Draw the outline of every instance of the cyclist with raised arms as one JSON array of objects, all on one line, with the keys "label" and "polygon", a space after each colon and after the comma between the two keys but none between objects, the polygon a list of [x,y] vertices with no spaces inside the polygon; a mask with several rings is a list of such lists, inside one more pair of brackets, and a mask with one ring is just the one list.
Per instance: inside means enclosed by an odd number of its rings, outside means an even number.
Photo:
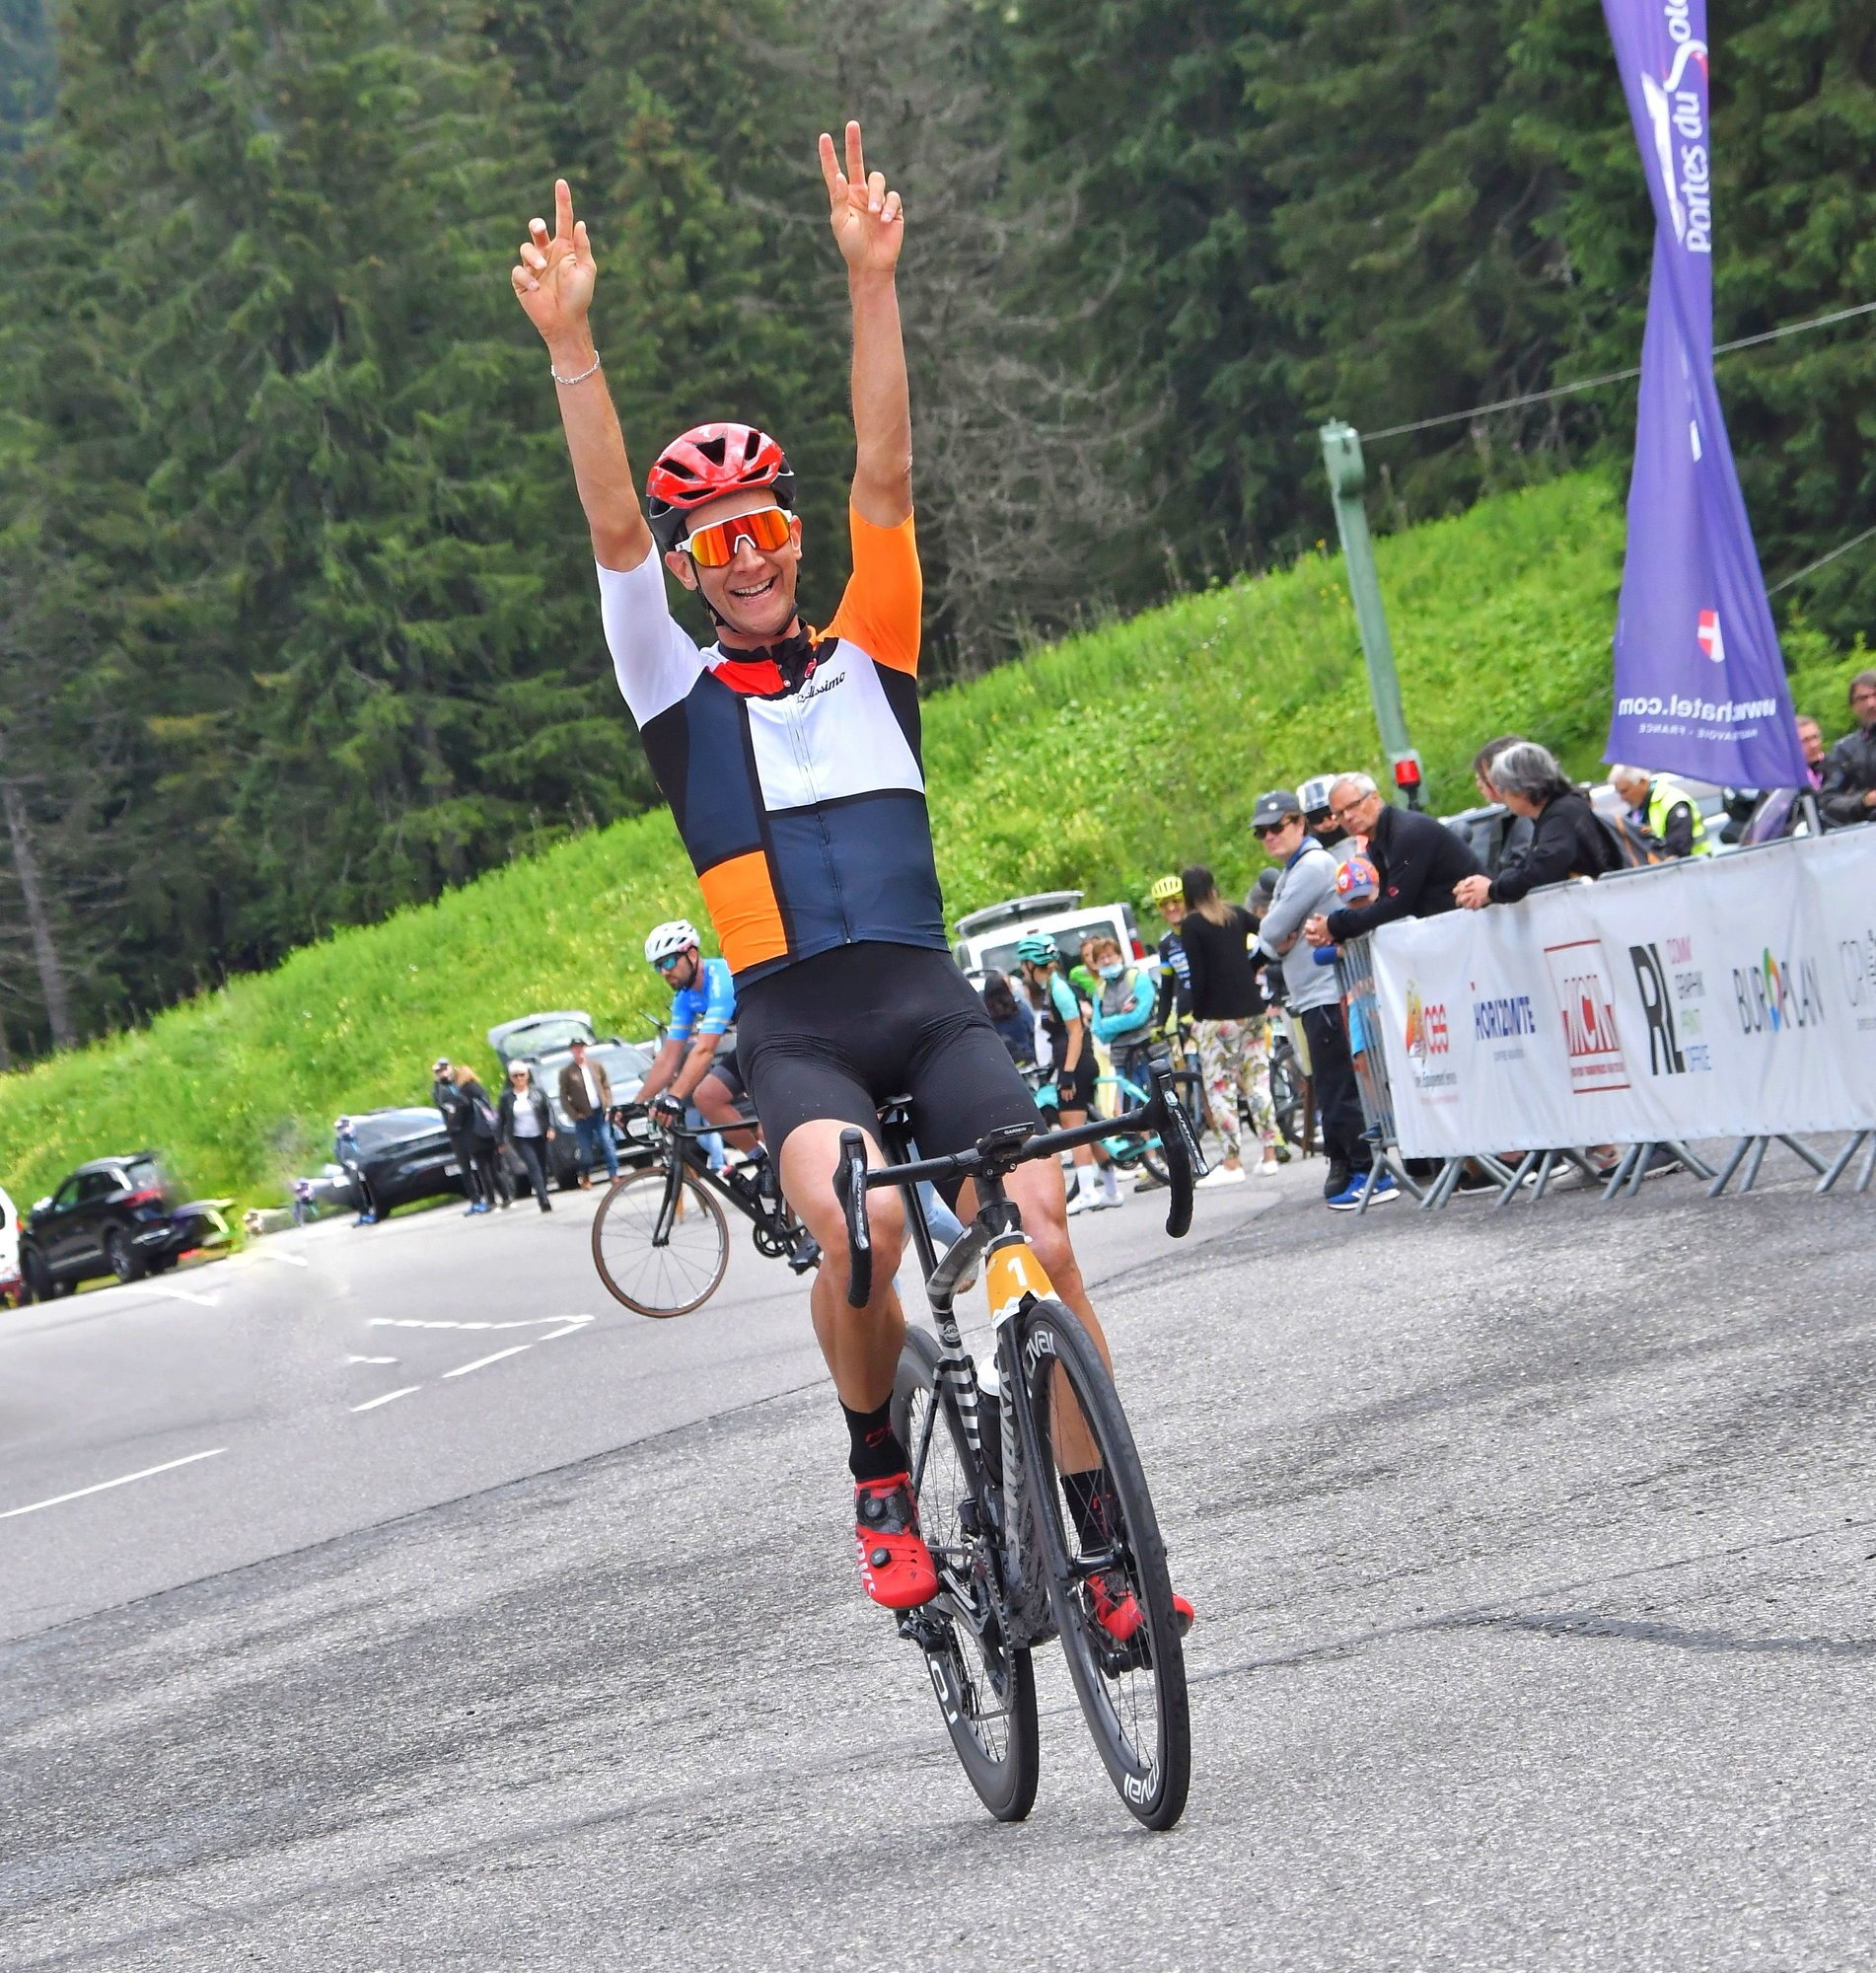
[{"label": "cyclist with raised arms", "polygon": [[736,1017],[737,997],[729,966],[721,958],[702,959],[697,931],[687,920],[678,919],[656,926],[645,941],[645,957],[674,992],[665,1041],[648,1069],[634,1100],[661,1110],[673,1121],[681,1120],[685,1103],[693,1103],[705,1120],[739,1149],[750,1150],[758,1140],[756,1132],[739,1126],[745,1088],[737,1068],[734,1046],[724,1044]]},{"label": "cyclist with raised arms", "polygon": [[[937,1584],[889,1411],[905,1324],[892,1284],[905,1236],[898,1192],[873,1195],[874,1292],[861,1310],[847,1305],[848,1234],[833,1185],[842,1129],[858,1126],[878,1163],[877,1107],[908,1095],[914,1135],[926,1156],[949,1155],[995,1128],[1038,1122],[1030,1092],[949,950],[924,797],[917,686],[922,585],[912,517],[910,405],[894,275],[904,231],[901,195],[864,167],[860,126],[848,123],[843,167],[830,136],[819,140],[831,228],[847,269],[852,330],[851,394],[857,454],[848,509],[853,573],[831,622],[819,631],[802,624],[794,600],[803,542],[790,466],[774,438],[742,423],[704,423],[669,443],[651,467],[641,507],[588,320],[597,264],[565,182],[555,183],[555,227],[534,219],[510,280],[545,345],[596,559],[604,624],[617,679],[693,865],[738,992],[738,1059],[790,1204],[828,1254],[811,1292],[815,1328],[848,1425],[861,1579],[874,1601],[901,1610],[931,1600]],[[1107,1352],[1068,1240],[1060,1170],[1046,1159],[1020,1165],[1005,1182],[1054,1287]],[[1078,1416],[1059,1422],[1065,1497],[1086,1539],[1099,1534],[1111,1499],[1090,1436]],[[715,643],[701,650],[671,617],[666,571],[715,620]],[[1141,1622],[1131,1591],[1101,1620],[1121,1639]]]}]

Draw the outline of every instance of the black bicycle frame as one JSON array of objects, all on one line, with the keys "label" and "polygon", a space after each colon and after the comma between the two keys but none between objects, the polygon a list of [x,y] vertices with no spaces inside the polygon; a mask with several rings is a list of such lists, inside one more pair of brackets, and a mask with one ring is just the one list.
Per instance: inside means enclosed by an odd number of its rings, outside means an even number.
[{"label": "black bicycle frame", "polygon": [[[1189,1118],[1175,1092],[1173,1070],[1153,1066],[1154,1099],[1137,1110],[1063,1131],[1017,1126],[993,1132],[964,1152],[936,1159],[909,1159],[909,1117],[902,1104],[881,1111],[881,1141],[889,1162],[879,1170],[868,1170],[864,1135],[856,1130],[843,1131],[834,1183],[846,1216],[851,1264],[848,1302],[861,1307],[870,1298],[873,1255],[865,1193],[889,1184],[901,1188],[941,1347],[932,1395],[917,1446],[909,1448],[912,1493],[917,1496],[941,1407],[949,1405],[962,1428],[972,1498],[988,1506],[1000,1579],[992,1587],[1005,1637],[1016,1649],[1040,1642],[1053,1632],[1044,1571],[1087,1574],[1112,1564],[1112,1556],[1066,1558],[1048,1514],[1033,1517],[1050,1532],[1040,1560],[1022,1537],[1027,1471],[1042,1466],[1042,1439],[1015,1341],[1014,1309],[996,1319],[995,1360],[1000,1384],[997,1480],[991,1480],[983,1458],[981,1395],[974,1362],[966,1351],[953,1306],[960,1284],[997,1247],[1025,1240],[1018,1209],[1005,1194],[1003,1180],[1015,1166],[1118,1133],[1159,1133],[1170,1172],[1168,1235],[1181,1238],[1191,1226],[1193,1180],[1206,1168]],[[921,1182],[971,1177],[976,1193],[976,1214],[942,1256],[937,1253],[917,1188]]]}]

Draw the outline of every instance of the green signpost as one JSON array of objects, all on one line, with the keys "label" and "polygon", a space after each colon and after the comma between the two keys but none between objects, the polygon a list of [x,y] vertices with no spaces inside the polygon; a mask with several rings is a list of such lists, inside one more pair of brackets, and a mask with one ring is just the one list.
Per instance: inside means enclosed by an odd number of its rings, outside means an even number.
[{"label": "green signpost", "polygon": [[1345,565],[1367,668],[1378,729],[1397,783],[1411,808],[1420,807],[1421,771],[1419,757],[1409,740],[1365,512],[1365,469],[1358,431],[1341,420],[1327,422],[1320,431]]}]

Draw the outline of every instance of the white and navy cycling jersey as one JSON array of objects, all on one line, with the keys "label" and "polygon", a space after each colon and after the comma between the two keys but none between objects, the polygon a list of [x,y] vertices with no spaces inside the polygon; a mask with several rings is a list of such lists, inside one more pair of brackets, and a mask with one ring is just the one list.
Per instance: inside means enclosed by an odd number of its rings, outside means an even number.
[{"label": "white and navy cycling jersey", "polygon": [[854,571],[832,621],[813,639],[808,675],[791,687],[774,663],[699,648],[670,615],[661,558],[654,552],[632,571],[599,570],[604,625],[618,682],[695,871],[724,955],[740,986],[796,961],[854,942],[877,941],[949,950],[923,785],[916,676],[923,589],[911,518],[882,529],[849,512]]}]

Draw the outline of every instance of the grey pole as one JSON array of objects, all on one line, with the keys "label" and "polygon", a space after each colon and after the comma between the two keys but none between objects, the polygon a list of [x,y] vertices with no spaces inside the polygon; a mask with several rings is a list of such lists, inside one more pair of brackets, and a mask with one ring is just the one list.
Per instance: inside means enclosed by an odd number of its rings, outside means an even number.
[{"label": "grey pole", "polygon": [[1358,432],[1347,423],[1337,420],[1325,424],[1320,431],[1349,586],[1364,653],[1378,728],[1398,784],[1412,809],[1421,807],[1421,766],[1408,734],[1365,512],[1365,468]]}]

